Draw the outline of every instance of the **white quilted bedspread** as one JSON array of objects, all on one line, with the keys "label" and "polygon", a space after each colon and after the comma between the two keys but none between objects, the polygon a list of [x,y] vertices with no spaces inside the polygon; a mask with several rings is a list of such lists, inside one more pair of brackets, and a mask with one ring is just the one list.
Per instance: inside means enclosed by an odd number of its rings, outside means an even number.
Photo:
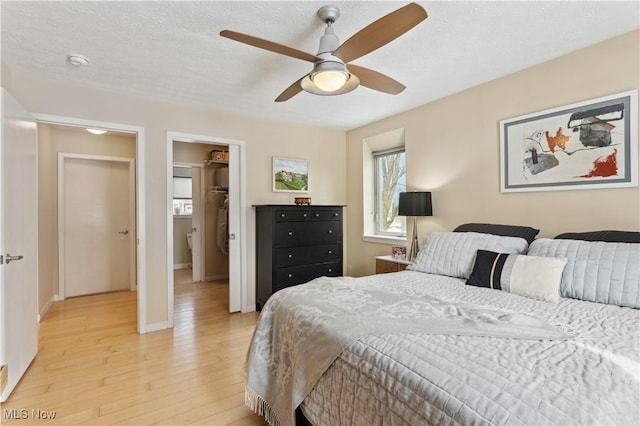
[{"label": "white quilted bedspread", "polygon": [[323,375],[301,406],[303,413],[315,425],[416,425],[431,424],[560,425],[579,424],[640,425],[640,310],[562,298],[557,305],[526,298],[505,292],[465,285],[463,280],[417,272],[405,272],[358,278],[354,284],[387,288],[417,296],[424,294],[448,300],[488,306],[492,308],[525,313],[545,319],[578,337],[567,340],[533,341],[492,337],[413,334],[388,334],[363,338],[351,344]]}]

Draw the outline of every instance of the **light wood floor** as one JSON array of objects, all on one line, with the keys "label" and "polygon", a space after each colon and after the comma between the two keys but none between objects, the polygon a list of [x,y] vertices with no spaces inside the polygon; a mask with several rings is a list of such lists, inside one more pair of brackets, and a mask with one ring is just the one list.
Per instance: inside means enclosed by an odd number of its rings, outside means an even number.
[{"label": "light wood floor", "polygon": [[[140,335],[136,334],[136,296],[134,292],[122,292],[74,298],[55,303],[40,324],[39,354],[6,403],[2,404],[1,424],[147,424],[266,425],[264,421],[244,406],[244,382],[243,365],[258,314],[228,314],[228,285],[224,283],[181,284],[176,279],[175,329]],[[13,409],[28,416],[26,420],[7,420],[7,411]],[[34,418],[37,409],[42,413],[55,412],[55,418],[47,420]]]}]

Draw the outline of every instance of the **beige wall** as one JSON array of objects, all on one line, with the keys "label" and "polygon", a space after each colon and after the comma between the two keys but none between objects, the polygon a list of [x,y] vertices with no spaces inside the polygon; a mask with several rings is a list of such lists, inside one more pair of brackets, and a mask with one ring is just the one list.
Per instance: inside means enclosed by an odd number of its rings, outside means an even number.
[{"label": "beige wall", "polygon": [[540,237],[551,237],[563,231],[576,231],[606,229],[640,230],[640,198],[638,188],[631,188],[515,193],[500,193],[499,154],[499,120],[638,88],[640,72],[640,32],[636,31],[450,96],[415,109],[347,132],[348,190],[348,260],[353,276],[374,273],[374,256],[389,253],[390,245],[363,243],[362,180],[362,139],[404,127],[407,162],[407,184],[409,190],[428,190],[433,192],[434,217],[418,219],[419,239],[432,230],[450,230],[463,222],[484,222],[529,225],[541,229]]},{"label": "beige wall", "polygon": [[246,175],[247,255],[247,293],[245,303],[252,306],[255,302],[255,217],[252,205],[264,203],[292,203],[294,194],[271,192],[272,155],[310,159],[311,195],[315,204],[345,204],[347,199],[345,186],[346,170],[345,132],[263,119],[245,115],[130,96],[122,92],[113,92],[92,88],[82,88],[13,71],[8,77],[3,74],[11,71],[4,67],[2,79],[10,83],[5,88],[30,112],[140,126],[144,128],[146,148],[144,153],[146,192],[146,246],[147,314],[146,323],[160,325],[167,320],[167,276],[166,141],[167,130],[244,141],[246,149]]},{"label": "beige wall", "polygon": [[39,310],[42,314],[54,296],[59,294],[58,271],[58,234],[57,230],[58,210],[57,198],[58,194],[58,153],[70,153],[135,158],[135,135],[107,133],[103,135],[94,135],[81,128],[48,125],[40,123],[38,127],[38,222],[38,233],[39,291]]}]

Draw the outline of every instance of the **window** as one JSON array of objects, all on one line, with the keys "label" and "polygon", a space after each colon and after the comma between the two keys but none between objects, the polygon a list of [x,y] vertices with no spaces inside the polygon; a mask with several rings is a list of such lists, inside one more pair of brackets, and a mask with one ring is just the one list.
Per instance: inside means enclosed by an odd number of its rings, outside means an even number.
[{"label": "window", "polygon": [[405,237],[406,233],[406,221],[404,217],[398,215],[398,205],[399,193],[406,191],[406,160],[404,147],[400,147],[387,150],[373,152],[375,188],[375,203],[374,207],[375,229],[376,235]]},{"label": "window", "polygon": [[192,177],[183,177],[173,176],[173,210],[174,216],[188,216],[192,215],[193,208],[192,201]]}]

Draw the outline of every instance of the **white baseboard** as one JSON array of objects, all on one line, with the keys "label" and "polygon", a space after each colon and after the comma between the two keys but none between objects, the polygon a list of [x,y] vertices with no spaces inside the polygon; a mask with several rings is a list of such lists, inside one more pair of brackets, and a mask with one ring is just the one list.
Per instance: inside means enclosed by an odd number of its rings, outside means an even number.
[{"label": "white baseboard", "polygon": [[40,323],[42,318],[43,318],[50,308],[54,300],[55,296],[47,302],[40,311],[37,317],[38,324],[39,323]]},{"label": "white baseboard", "polygon": [[190,263],[181,263],[179,264],[174,264],[173,267],[174,270],[184,269],[188,269],[190,268],[192,264]]},{"label": "white baseboard", "polygon": [[146,331],[148,333],[164,330],[169,328],[167,320],[163,322],[160,322],[151,324],[147,324]]},{"label": "white baseboard", "polygon": [[61,301],[65,299],[61,296],[62,295],[57,294],[56,293],[53,297],[53,301]]}]

